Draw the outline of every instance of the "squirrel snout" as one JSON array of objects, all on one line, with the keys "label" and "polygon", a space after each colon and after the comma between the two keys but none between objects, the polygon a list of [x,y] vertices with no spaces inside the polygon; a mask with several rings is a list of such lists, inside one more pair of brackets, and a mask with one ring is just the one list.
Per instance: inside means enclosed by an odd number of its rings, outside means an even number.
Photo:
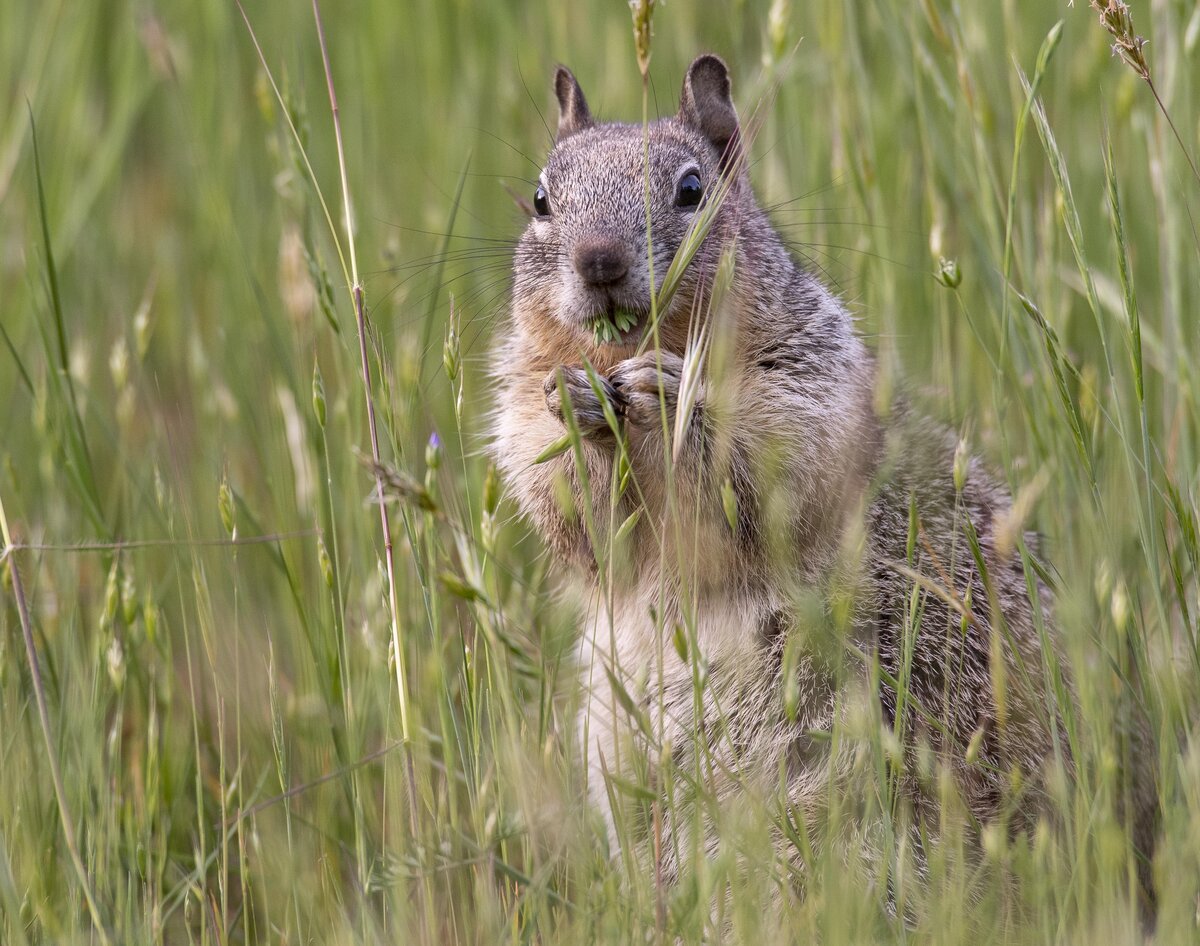
[{"label": "squirrel snout", "polygon": [[631,262],[631,254],[627,247],[619,241],[610,237],[592,237],[581,240],[576,246],[572,255],[574,266],[581,278],[588,284],[594,286],[606,286],[620,281],[628,273]]}]

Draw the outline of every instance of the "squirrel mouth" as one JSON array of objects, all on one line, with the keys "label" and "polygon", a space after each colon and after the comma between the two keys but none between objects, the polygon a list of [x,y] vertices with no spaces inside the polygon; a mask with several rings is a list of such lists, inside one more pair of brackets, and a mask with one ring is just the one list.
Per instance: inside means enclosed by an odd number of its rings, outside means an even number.
[{"label": "squirrel mouth", "polygon": [[641,333],[641,326],[648,313],[644,310],[614,305],[609,307],[590,316],[584,322],[598,345],[615,345],[632,343]]}]

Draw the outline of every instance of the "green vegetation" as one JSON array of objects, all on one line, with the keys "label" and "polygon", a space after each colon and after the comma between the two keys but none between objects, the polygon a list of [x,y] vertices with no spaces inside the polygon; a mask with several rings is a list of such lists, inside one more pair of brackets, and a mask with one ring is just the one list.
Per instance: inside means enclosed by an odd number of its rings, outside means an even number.
[{"label": "green vegetation", "polygon": [[[1189,160],[1200,153],[1200,8],[1185,0],[1139,3],[1133,26],[1153,42],[1112,57],[1106,32],[1085,2],[853,0],[664,5],[655,12],[648,113],[670,111],[692,55],[711,48],[732,63],[742,118],[758,124],[751,174],[780,228],[850,301],[883,366],[882,406],[902,384],[1006,477],[1018,501],[1012,527],[1044,532],[1061,634],[1079,689],[1078,786],[1062,789],[1063,830],[1010,841],[988,830],[977,862],[952,830],[925,883],[905,872],[897,840],[876,864],[809,853],[807,897],[794,897],[750,803],[721,814],[732,847],[668,889],[628,850],[610,859],[603,829],[585,802],[575,737],[574,613],[480,452],[491,402],[488,343],[504,320],[510,251],[529,195],[554,122],[548,78],[557,59],[573,67],[600,116],[638,120],[644,104],[629,7],[614,0],[532,5],[435,0],[322,7],[344,145],[342,176],[316,24],[306,3],[253,4],[247,12],[277,93],[233,2],[5,2],[0,44],[0,493],[5,549],[0,609],[0,941],[6,943],[709,942],[1139,942],[1118,802],[1129,715],[1140,703],[1156,728],[1164,830],[1158,862],[1160,942],[1196,942],[1200,869],[1200,543],[1200,183]],[[894,741],[854,732],[879,799],[888,797]],[[661,804],[647,786],[615,779],[611,789],[656,819]],[[380,465],[374,464],[361,366],[369,362]],[[363,282],[368,334],[360,350],[353,272]],[[381,487],[395,555],[389,570],[377,501]],[[908,926],[885,909],[887,885],[910,913]],[[345,235],[344,183],[352,199],[353,238]]]}]

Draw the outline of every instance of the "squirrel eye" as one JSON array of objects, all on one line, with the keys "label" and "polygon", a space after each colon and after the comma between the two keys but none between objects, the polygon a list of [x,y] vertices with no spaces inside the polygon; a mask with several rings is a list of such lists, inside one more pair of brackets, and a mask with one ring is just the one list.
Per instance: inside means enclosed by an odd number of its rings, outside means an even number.
[{"label": "squirrel eye", "polygon": [[550,215],[550,208],[548,195],[544,187],[540,185],[536,188],[534,195],[533,204],[536,214],[540,217],[546,217]]},{"label": "squirrel eye", "polygon": [[675,201],[676,207],[694,207],[699,204],[703,195],[703,190],[699,176],[692,172],[685,175],[680,181],[678,185]]}]

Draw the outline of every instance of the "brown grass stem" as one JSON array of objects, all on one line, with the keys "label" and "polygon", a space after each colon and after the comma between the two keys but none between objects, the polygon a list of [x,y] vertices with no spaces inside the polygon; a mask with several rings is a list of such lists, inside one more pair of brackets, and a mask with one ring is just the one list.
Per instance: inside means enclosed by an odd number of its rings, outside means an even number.
[{"label": "brown grass stem", "polygon": [[1090,0],[1090,6],[1099,16],[1100,23],[1113,39],[1112,51],[1114,56],[1126,63],[1137,76],[1146,82],[1160,111],[1181,149],[1195,179],[1200,183],[1200,172],[1158,92],[1145,54],[1146,40],[1134,30],[1130,7],[1122,0]]},{"label": "brown grass stem", "polygon": [[[350,260],[351,292],[357,327],[364,394],[376,488],[379,494],[383,495],[383,482],[378,470],[381,460],[376,412],[373,395],[366,327],[365,294],[358,274],[352,211],[339,109],[318,1],[313,0],[313,10],[331,107],[344,207],[346,235]],[[399,631],[393,543],[387,505],[380,503],[379,509],[388,587],[392,644],[400,709],[402,739],[407,741],[410,735],[405,666]]]},{"label": "brown grass stem", "polygon": [[1196,180],[1200,184],[1200,172],[1188,148],[1163,102],[1152,78],[1147,77],[1145,80],[1154,98],[1158,108],[1175,138]]},{"label": "brown grass stem", "polygon": [[106,946],[110,943],[87,872],[77,845],[75,824],[66,801],[65,789],[51,727],[44,686],[26,598],[15,555],[10,555],[13,545],[2,501],[0,501],[0,524],[4,545],[4,557],[10,557],[9,566],[13,591],[17,606],[36,705],[65,842],[82,889],[92,922],[101,943]]}]

